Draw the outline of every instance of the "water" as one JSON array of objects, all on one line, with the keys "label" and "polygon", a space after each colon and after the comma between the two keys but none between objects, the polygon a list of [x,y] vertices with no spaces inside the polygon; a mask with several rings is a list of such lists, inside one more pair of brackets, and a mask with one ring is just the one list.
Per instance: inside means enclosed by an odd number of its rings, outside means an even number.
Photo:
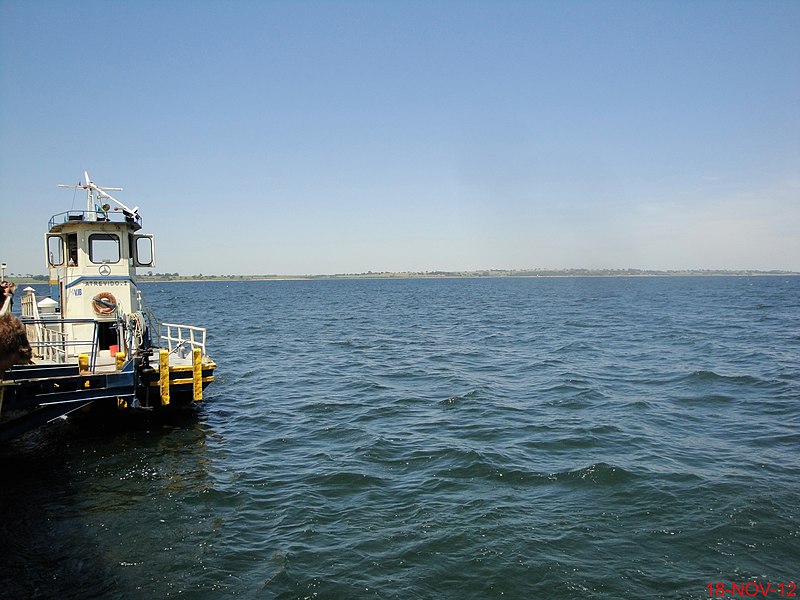
[{"label": "water", "polygon": [[323,281],[142,284],[146,297],[163,319],[207,325],[218,377],[199,410],[165,423],[140,423],[99,430],[64,422],[1,449],[0,595],[11,598],[437,598],[708,598],[708,584],[739,582],[788,583],[800,576],[800,277],[679,278]]}]

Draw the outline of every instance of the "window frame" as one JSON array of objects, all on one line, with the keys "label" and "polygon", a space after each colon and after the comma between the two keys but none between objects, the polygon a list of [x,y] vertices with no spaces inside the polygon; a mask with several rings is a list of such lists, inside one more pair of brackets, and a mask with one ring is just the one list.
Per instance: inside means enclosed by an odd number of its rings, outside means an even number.
[{"label": "window frame", "polygon": [[[118,264],[122,259],[122,247],[120,237],[114,233],[91,233],[88,238],[88,247],[89,261],[93,264]],[[116,242],[116,261],[109,258],[100,258],[96,261],[95,257],[96,251],[108,247],[104,244],[100,247],[95,248],[95,242],[105,242]]]}]

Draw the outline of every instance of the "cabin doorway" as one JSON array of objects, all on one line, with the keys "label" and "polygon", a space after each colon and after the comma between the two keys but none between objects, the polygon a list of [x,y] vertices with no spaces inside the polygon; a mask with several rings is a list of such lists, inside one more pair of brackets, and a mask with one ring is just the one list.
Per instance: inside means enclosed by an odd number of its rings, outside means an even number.
[{"label": "cabin doorway", "polygon": [[116,322],[98,322],[98,350],[109,350],[113,346],[119,347],[119,343]]}]

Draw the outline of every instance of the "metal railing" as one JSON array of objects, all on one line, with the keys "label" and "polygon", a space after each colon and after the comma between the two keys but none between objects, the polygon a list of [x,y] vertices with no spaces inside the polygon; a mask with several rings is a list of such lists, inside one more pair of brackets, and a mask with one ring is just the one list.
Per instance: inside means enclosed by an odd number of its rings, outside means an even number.
[{"label": "metal railing", "polygon": [[170,353],[177,352],[189,352],[194,348],[199,348],[204,356],[205,354],[206,329],[201,327],[186,325],[182,325],[167,323],[160,323],[161,329],[160,340],[165,343]]},{"label": "metal railing", "polygon": [[[23,324],[35,358],[55,364],[64,364],[68,362],[79,354],[89,354],[90,370],[94,371],[96,364],[98,344],[98,323],[92,319],[30,318],[23,316],[21,320]],[[84,328],[91,331],[91,337],[81,338],[75,336],[76,330]],[[65,331],[68,325],[72,335]]]},{"label": "metal railing", "polygon": [[141,291],[137,289],[137,297],[141,312],[151,333],[158,331],[158,340],[154,342],[158,347],[167,349],[170,354],[177,353],[183,356],[190,354],[193,348],[199,348],[204,356],[206,352],[206,328],[194,326],[160,322],[156,317],[152,309],[143,297]]},{"label": "metal railing", "polygon": [[21,297],[21,314],[23,317],[27,317],[35,319],[39,319],[40,317],[35,295],[34,293],[29,293]]},{"label": "metal railing", "polygon": [[125,222],[135,225],[137,229],[141,227],[141,216],[137,214],[132,215],[115,208],[108,211],[90,211],[72,210],[57,214],[52,216],[49,221],[48,226],[50,230],[59,225],[71,222],[80,222],[84,221],[97,222],[105,221],[118,223]]}]

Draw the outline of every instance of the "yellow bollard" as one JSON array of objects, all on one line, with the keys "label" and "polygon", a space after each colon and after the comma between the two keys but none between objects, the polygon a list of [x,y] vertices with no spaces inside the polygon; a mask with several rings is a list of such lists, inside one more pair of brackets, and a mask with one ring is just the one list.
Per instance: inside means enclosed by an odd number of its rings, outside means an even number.
[{"label": "yellow bollard", "polygon": [[194,348],[192,352],[193,380],[193,401],[201,401],[203,396],[202,381],[202,354],[200,348]]},{"label": "yellow bollard", "polygon": [[115,357],[115,361],[116,369],[120,370],[124,364],[126,359],[126,353],[124,352],[117,352]]},{"label": "yellow bollard", "polygon": [[161,399],[161,404],[165,406],[170,404],[169,375],[169,351],[162,349],[159,353],[159,379]]},{"label": "yellow bollard", "polygon": [[89,370],[89,358],[88,354],[79,354],[78,357],[79,370],[82,372],[85,372]]}]

